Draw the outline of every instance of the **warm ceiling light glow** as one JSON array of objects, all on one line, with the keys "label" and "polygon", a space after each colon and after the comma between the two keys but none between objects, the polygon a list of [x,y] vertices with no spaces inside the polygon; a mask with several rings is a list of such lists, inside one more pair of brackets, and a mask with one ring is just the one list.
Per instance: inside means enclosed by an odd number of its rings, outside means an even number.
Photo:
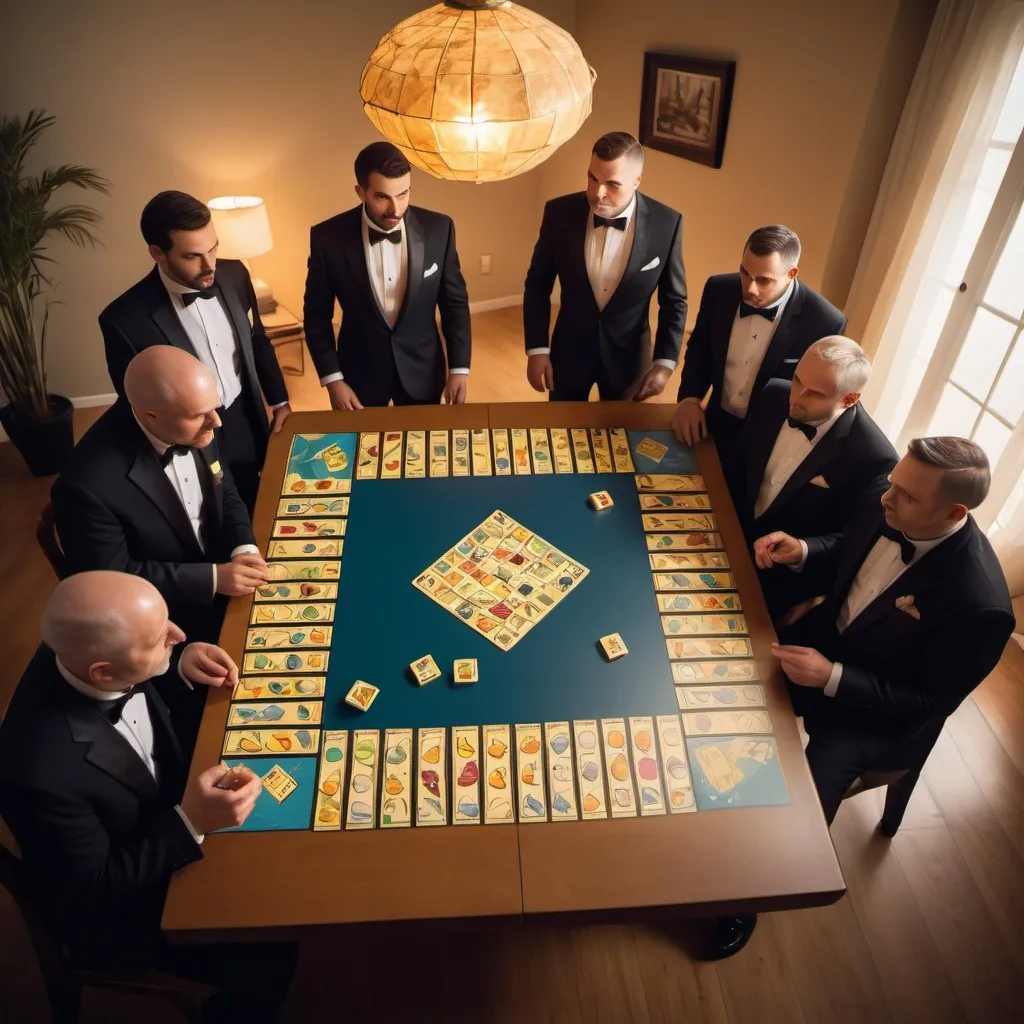
[{"label": "warm ceiling light glow", "polygon": [[362,72],[360,90],[367,116],[386,138],[400,148],[413,165],[439,178],[481,182],[508,178],[536,167],[576,133],[591,111],[594,73],[571,35],[538,14],[508,0],[447,0],[400,23],[381,39]]}]

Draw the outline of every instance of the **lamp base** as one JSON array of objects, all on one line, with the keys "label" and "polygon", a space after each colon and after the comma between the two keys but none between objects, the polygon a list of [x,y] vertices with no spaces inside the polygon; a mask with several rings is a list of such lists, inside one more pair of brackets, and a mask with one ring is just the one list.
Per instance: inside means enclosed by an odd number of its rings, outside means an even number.
[{"label": "lamp base", "polygon": [[269,314],[274,312],[278,305],[273,296],[271,288],[268,283],[262,279],[257,277],[252,277],[252,283],[257,301],[257,309],[260,314]]}]

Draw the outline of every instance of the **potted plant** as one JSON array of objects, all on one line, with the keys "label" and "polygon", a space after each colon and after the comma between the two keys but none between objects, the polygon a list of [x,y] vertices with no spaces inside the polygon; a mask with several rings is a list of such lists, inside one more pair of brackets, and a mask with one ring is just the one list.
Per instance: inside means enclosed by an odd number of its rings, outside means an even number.
[{"label": "potted plant", "polygon": [[46,252],[46,239],[53,234],[61,235],[77,245],[97,245],[92,229],[102,219],[95,209],[82,205],[66,205],[48,209],[52,195],[66,184],[107,193],[110,183],[91,168],[66,164],[29,176],[23,168],[30,150],[56,119],[41,110],[31,110],[25,119],[7,116],[0,120],[0,422],[35,476],[59,472],[74,444],[71,401],[64,397],[47,393],[45,352],[49,307],[55,300],[43,294],[54,286],[46,271],[53,260]]}]

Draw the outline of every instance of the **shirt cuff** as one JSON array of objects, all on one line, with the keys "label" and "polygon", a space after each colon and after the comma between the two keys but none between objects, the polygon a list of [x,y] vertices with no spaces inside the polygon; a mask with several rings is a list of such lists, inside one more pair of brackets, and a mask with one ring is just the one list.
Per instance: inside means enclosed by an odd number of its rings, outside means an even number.
[{"label": "shirt cuff", "polygon": [[549,355],[551,351],[549,347],[538,348],[528,349],[526,353],[528,356],[537,355]]},{"label": "shirt cuff", "polygon": [[[185,675],[182,669],[181,664],[182,659],[179,658],[177,669],[179,677],[185,684],[189,690],[193,690],[194,688],[193,684]],[[190,645],[186,645],[182,653],[182,657],[184,654]],[[216,571],[216,566],[214,566],[214,574]]]},{"label": "shirt cuff", "polygon": [[835,697],[841,678],[843,669],[842,663],[835,661],[827,683],[823,690],[824,694],[829,697]]},{"label": "shirt cuff", "polygon": [[449,375],[457,374],[458,375],[469,375],[470,371],[469,367],[460,367],[456,368],[449,368]]},{"label": "shirt cuff", "polygon": [[674,371],[677,365],[676,360],[668,359],[657,359],[653,361],[654,365],[663,366],[673,371]]},{"label": "shirt cuff", "polygon": [[230,552],[230,558],[232,559],[241,554],[260,554],[259,549],[255,544],[244,544],[236,547]]},{"label": "shirt cuff", "polygon": [[201,845],[205,837],[197,832],[192,824],[180,806],[175,804],[174,808],[189,831],[192,837],[197,844]]},{"label": "shirt cuff", "polygon": [[790,570],[798,573],[802,572],[807,560],[809,551],[808,546],[804,540],[801,539],[797,541],[800,544],[802,551],[801,559],[797,564],[789,565]]},{"label": "shirt cuff", "polygon": [[284,401],[270,406],[271,410],[276,410],[282,407],[290,404],[288,399]]},{"label": "shirt cuff", "polygon": [[320,378],[321,385],[324,386],[336,381],[344,380],[343,374],[339,370],[339,372],[332,373]]}]

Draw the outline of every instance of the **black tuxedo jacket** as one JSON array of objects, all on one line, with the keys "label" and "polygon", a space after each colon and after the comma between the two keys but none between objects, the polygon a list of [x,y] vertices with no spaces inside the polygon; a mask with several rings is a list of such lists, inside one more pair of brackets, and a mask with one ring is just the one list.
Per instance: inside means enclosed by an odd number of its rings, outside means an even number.
[{"label": "black tuxedo jacket", "polygon": [[[378,305],[367,268],[362,237],[362,205],[312,226],[304,304],[306,342],[320,378],[340,371],[363,405],[387,405],[395,372],[404,390],[419,402],[438,402],[450,367],[471,367],[471,328],[468,296],[457,253],[454,224],[449,216],[410,205],[402,225],[407,234],[408,261],[406,294],[394,327],[390,327]],[[342,310],[342,321],[336,342],[332,320],[336,298]],[[434,312],[439,311],[447,354],[447,363]]]},{"label": "black tuxedo jacket", "polygon": [[[171,344],[193,355],[197,355],[161,281],[158,270],[155,266],[150,273],[107,306],[99,316],[109,374],[119,396],[124,396],[123,381],[128,362],[143,349],[156,344]],[[288,395],[281,368],[261,322],[250,277],[241,260],[217,260],[215,282],[239,344],[243,385],[247,389],[251,409],[255,409],[265,450],[269,424],[264,410],[263,395],[271,406],[287,401]]]},{"label": "black tuxedo jacket", "polygon": [[[705,411],[712,433],[722,418],[721,401],[727,354],[734,321],[742,299],[742,289],[738,272],[711,276],[705,284],[695,325],[687,344],[677,401],[690,397],[703,399],[710,386],[713,390]],[[842,334],[847,324],[846,317],[813,289],[795,279],[792,286],[795,290],[787,302],[756,377],[750,405],[751,409],[770,378],[792,379],[797,363],[811,344],[825,336]]]},{"label": "black tuxedo jacket", "polygon": [[[592,214],[585,191],[556,198],[546,204],[540,231],[526,279],[523,308],[526,350],[550,347],[555,386],[580,387],[602,382],[612,391],[624,392],[656,359],[678,359],[686,321],[687,293],[682,251],[682,217],[678,212],[638,192],[634,241],[622,280],[602,312],[598,307],[588,274],[585,247],[587,226]],[[550,339],[551,295],[556,276],[561,284],[561,304]],[[657,290],[659,314],[652,358],[649,320],[650,302]]]},{"label": "black tuxedo jacket", "polygon": [[143,685],[153,726],[156,781],[134,749],[97,710],[94,702],[75,691],[58,673],[53,652],[44,645],[39,648],[16,689],[0,731],[0,814],[15,836],[40,908],[83,965],[144,963],[157,938],[167,884],[173,872],[202,857],[201,849],[173,806],[181,799],[187,770],[164,705],[151,682]]},{"label": "black tuxedo jacket", "polygon": [[[209,468],[219,460],[216,439],[198,453],[207,471],[207,485],[204,491],[205,551],[200,547],[186,513],[153,448],[138,425],[127,402],[122,398],[96,422],[75,448],[68,466],[55,483],[52,492],[57,530],[71,573],[89,570],[113,570],[141,576],[155,585],[167,602],[172,619],[187,631],[202,624],[214,602],[212,563],[226,562],[235,546],[255,543],[250,518],[224,463],[217,474]],[[195,638],[210,631],[200,629]]]},{"label": "black tuxedo jacket", "polygon": [[[945,720],[997,664],[1014,627],[1014,615],[1004,575],[989,542],[971,517],[961,529],[915,562],[839,633],[834,625],[858,570],[879,537],[884,520],[880,504],[873,497],[861,504],[844,534],[808,539],[808,559],[804,570],[828,584],[826,600],[797,623],[783,641],[815,647],[829,659],[844,664],[835,697],[824,697],[816,706],[845,729],[856,723],[879,733],[888,733],[905,753],[908,767],[929,751]],[[918,618],[895,606],[898,597],[912,597]]]},{"label": "black tuxedo jacket", "polygon": [[[841,531],[871,485],[889,473],[898,460],[895,449],[859,402],[845,411],[796,469],[768,507],[755,519],[754,509],[769,458],[780,432],[792,430],[786,423],[789,412],[790,383],[780,380],[770,380],[746,419],[741,439],[742,491],[737,497],[737,511],[749,542],[776,530],[798,537],[818,536]],[[823,477],[827,488],[810,482]]]}]

